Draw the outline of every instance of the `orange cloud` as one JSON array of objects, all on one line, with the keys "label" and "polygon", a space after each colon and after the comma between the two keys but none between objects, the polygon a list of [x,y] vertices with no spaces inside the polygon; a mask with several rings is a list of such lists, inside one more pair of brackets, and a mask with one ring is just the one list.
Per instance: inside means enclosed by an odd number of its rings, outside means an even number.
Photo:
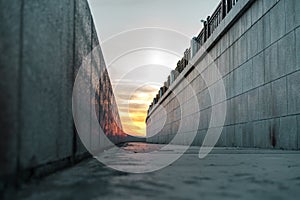
[{"label": "orange cloud", "polygon": [[148,86],[150,85],[139,88],[134,94],[128,94],[125,87],[117,94],[119,112],[123,127],[124,131],[129,134],[137,136],[146,136],[146,127],[145,120],[147,116],[147,110],[149,105],[152,101],[153,98],[156,94],[158,90],[155,86]]}]

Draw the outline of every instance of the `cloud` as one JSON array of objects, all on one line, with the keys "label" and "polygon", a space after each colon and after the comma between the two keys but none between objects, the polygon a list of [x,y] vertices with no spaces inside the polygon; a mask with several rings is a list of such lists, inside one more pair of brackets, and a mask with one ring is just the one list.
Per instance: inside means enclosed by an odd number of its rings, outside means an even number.
[{"label": "cloud", "polygon": [[[146,131],[146,127],[145,120],[147,116],[147,112],[149,105],[152,101],[153,98],[156,94],[158,90],[156,86],[149,85],[145,85],[141,87],[139,82],[137,83],[131,80],[123,80],[118,83],[119,84],[116,91],[115,89],[115,94],[117,101],[120,116],[124,130],[128,133],[141,135],[145,136]],[[131,94],[132,88],[137,88],[138,85],[138,89],[132,91],[135,92]]]},{"label": "cloud", "polygon": [[144,107],[146,108],[129,108],[128,110],[128,107],[119,107],[119,112],[122,113],[126,113],[126,115],[129,111],[129,113],[142,114],[146,114],[147,110],[144,110],[148,108],[148,106]]},{"label": "cloud", "polygon": [[126,120],[126,123],[123,124],[130,124],[143,123],[142,125],[146,124],[145,123],[146,115],[121,115],[120,117],[124,120]]}]

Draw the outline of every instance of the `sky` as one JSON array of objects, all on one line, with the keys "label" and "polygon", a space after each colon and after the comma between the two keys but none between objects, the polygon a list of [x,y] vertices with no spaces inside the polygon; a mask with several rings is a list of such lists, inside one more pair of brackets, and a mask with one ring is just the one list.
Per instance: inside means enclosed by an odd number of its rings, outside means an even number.
[{"label": "sky", "polygon": [[88,0],[90,5],[104,57],[110,77],[116,99],[123,128],[126,133],[136,136],[146,136],[146,126],[145,122],[148,108],[159,89],[163,85],[172,69],[175,69],[177,63],[183,56],[185,49],[189,48],[191,38],[198,35],[203,26],[200,21],[213,13],[220,0]]}]

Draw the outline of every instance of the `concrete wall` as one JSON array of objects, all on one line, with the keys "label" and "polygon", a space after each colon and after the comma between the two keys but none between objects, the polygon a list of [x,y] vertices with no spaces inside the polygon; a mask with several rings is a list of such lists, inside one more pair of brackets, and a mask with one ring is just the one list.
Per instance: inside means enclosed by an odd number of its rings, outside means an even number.
[{"label": "concrete wall", "polygon": [[[0,103],[0,133],[1,137],[0,144],[0,190],[11,184],[15,184],[18,180],[43,175],[72,163],[87,155],[87,151],[81,143],[75,131],[72,114],[72,92],[74,79],[84,57],[89,54],[94,47],[98,46],[99,42],[87,1],[83,0],[33,0],[29,1],[21,0],[14,0],[8,1],[0,0],[0,7]],[[93,60],[103,73],[99,86],[99,95],[96,100],[99,111],[99,119],[106,134],[114,139],[120,136],[124,136],[109,78],[101,50],[99,54],[100,60]],[[100,99],[107,99],[109,103]]]},{"label": "concrete wall", "polygon": [[[192,70],[191,63],[186,68],[182,73],[190,83],[197,96],[199,107],[189,108],[189,97],[186,91],[187,85],[177,80],[171,87],[178,95],[184,96],[184,103],[179,103],[174,93],[164,95],[155,107],[149,113],[147,124],[147,135],[151,137],[147,141],[158,143],[165,143],[171,140],[178,129],[180,121],[189,117],[193,123],[194,112],[180,120],[182,108],[187,108],[196,112],[200,112],[200,121],[194,145],[201,145],[207,132],[212,106],[208,88],[214,89],[216,82],[205,83],[202,76],[212,76],[209,70],[214,61],[220,72],[225,85],[227,100],[227,109],[225,125],[221,136],[218,142],[217,146],[240,147],[275,148],[290,149],[300,149],[300,43],[300,0],[240,0],[205,44],[208,54],[200,50],[190,62],[195,63],[197,70]],[[163,109],[158,109],[159,105],[166,109],[167,115],[166,122],[162,130],[155,135],[163,117]],[[185,139],[193,126],[186,123],[184,132],[178,133],[183,135],[181,144],[185,144]]]}]

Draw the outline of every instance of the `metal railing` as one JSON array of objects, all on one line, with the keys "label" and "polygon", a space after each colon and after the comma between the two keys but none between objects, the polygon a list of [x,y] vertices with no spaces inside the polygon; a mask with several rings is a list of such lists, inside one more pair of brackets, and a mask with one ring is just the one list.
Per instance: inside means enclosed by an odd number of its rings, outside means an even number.
[{"label": "metal railing", "polygon": [[[177,73],[181,73],[188,64],[189,61],[194,55],[204,44],[207,40],[217,28],[220,24],[221,22],[227,15],[236,4],[239,0],[221,0],[221,1],[212,15],[207,17],[206,21],[202,21],[204,26],[203,28],[200,32],[197,37],[193,38],[194,41],[195,39],[195,46],[185,50],[184,57],[180,60],[178,61],[177,66],[175,70]],[[174,82],[178,75],[173,78],[168,77],[168,79],[165,83],[164,87],[161,88],[158,94],[149,107],[148,113],[154,106],[162,96],[168,89],[170,85]]]},{"label": "metal railing", "polygon": [[198,42],[197,49],[198,51],[202,45],[203,45],[216,29],[219,25],[221,22],[236,4],[239,1],[237,0],[222,0],[219,4],[217,8],[212,15],[207,17],[207,20],[202,23],[204,23],[204,27],[200,33],[196,38],[197,44]]}]

